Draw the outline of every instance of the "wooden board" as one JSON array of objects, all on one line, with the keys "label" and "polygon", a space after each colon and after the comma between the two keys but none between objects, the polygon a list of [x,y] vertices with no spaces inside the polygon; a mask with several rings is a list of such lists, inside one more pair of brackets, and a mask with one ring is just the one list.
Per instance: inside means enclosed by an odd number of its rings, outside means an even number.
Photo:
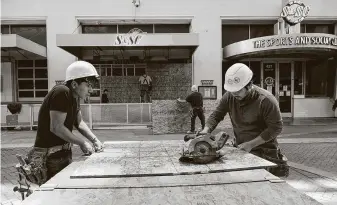
[{"label": "wooden board", "polygon": [[225,184],[264,181],[280,181],[280,179],[263,169],[250,170],[231,172],[215,173],[191,175],[162,176],[133,177],[119,178],[80,178],[70,179],[69,176],[76,168],[81,163],[74,162],[59,173],[42,186],[41,187],[42,189],[47,188],[59,189],[72,188],[123,188],[160,187],[168,187],[177,186],[198,185]]},{"label": "wooden board", "polygon": [[242,170],[255,169],[275,166],[275,164],[233,147],[226,146],[222,149],[226,153],[224,157],[212,163],[205,165],[196,165],[180,162],[179,159],[182,148],[184,145],[183,141],[142,141],[140,142],[128,142],[124,144],[120,142],[116,143],[110,142],[105,145],[105,151],[102,153],[96,153],[89,157],[71,176],[71,178],[102,178],[121,177],[152,176],[175,175],[200,173],[219,172],[224,172]]},{"label": "wooden board", "polygon": [[29,197],[23,201],[22,205],[44,205],[48,200],[48,205],[57,205],[61,204],[74,205],[118,205],[122,204],[125,205],[142,204],[146,205],[163,204],[185,205],[189,204],[204,205],[256,205],[267,204],[290,205],[311,205],[320,204],[311,198],[299,192],[285,183],[254,182],[252,183],[244,183],[220,185],[186,186],[181,187],[143,188],[128,188],[106,189],[55,189],[52,191],[36,191]]}]

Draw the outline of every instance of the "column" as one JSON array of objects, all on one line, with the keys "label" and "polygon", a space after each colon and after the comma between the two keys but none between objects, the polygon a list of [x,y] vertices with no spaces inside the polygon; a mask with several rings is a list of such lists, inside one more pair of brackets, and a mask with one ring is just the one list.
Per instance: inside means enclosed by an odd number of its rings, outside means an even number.
[{"label": "column", "polygon": [[76,57],[62,49],[57,47],[56,40],[56,34],[70,34],[74,33],[74,34],[78,33],[78,22],[75,18],[75,16],[59,15],[48,16],[47,23],[47,47],[48,69],[48,86],[49,90],[56,84],[55,80],[65,80],[65,72],[67,67],[73,62],[77,59]]},{"label": "column", "polygon": [[201,80],[214,80],[213,85],[217,86],[217,97],[219,100],[222,96],[222,89],[223,85],[222,78],[222,50],[221,46],[222,38],[222,34],[221,30],[222,26],[220,16],[211,15],[210,13],[197,15],[192,21],[191,26],[191,32],[198,33],[199,35],[199,46],[196,50],[193,56],[193,84],[200,86],[201,84]]},{"label": "column", "polygon": [[[336,69],[335,80],[335,90],[334,99],[332,100],[336,100],[337,98],[337,56],[335,56],[334,59],[335,64],[336,68],[334,69]],[[336,36],[337,34],[337,22],[335,25],[335,32],[334,32]],[[335,117],[337,117],[337,110],[335,113]]]}]

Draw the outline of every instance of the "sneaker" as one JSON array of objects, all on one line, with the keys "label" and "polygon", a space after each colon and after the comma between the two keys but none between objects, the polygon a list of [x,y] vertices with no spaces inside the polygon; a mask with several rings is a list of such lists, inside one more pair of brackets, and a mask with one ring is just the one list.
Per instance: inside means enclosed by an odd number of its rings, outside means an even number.
[{"label": "sneaker", "polygon": [[187,134],[193,134],[195,132],[189,131],[188,130]]}]

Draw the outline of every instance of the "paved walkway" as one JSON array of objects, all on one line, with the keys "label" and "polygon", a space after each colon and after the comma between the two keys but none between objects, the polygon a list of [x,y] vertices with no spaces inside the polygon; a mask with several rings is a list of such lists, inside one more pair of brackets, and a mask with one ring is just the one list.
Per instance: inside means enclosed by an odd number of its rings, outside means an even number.
[{"label": "paved walkway", "polygon": [[[282,135],[279,137],[280,147],[294,166],[291,170],[290,175],[286,180],[290,185],[312,197],[322,203],[327,204],[337,204],[337,126],[331,125],[325,126],[286,126],[283,131]],[[9,132],[2,132],[1,149],[1,204],[6,205],[13,204],[20,200],[20,195],[12,191],[13,187],[17,185],[16,178],[16,171],[14,167],[17,162],[15,154],[25,154],[34,141],[35,135],[35,131],[13,131]],[[165,135],[151,135],[148,130],[95,130],[96,135],[103,141],[123,141],[146,140],[178,140],[182,139],[183,134]],[[79,147],[74,147],[74,161],[81,153]],[[231,130],[226,131],[231,134]]]}]

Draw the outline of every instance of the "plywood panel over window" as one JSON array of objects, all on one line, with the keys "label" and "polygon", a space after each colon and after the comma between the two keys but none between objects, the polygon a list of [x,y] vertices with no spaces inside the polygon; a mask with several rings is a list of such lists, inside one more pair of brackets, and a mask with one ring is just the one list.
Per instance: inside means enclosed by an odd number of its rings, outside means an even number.
[{"label": "plywood panel over window", "polygon": [[190,31],[190,25],[188,24],[155,24],[154,27],[155,31],[153,32],[158,33],[189,33]]},{"label": "plywood panel over window", "polygon": [[16,34],[20,36],[30,40],[36,43],[41,45],[46,46],[47,43],[46,38],[46,26],[44,25],[11,25],[11,32],[12,34]]},{"label": "plywood panel over window", "polygon": [[20,60],[16,62],[18,66],[17,71],[17,75],[18,93],[19,101],[42,101],[45,96],[47,95],[48,91],[48,77],[47,60]]},{"label": "plywood panel over window", "polygon": [[82,33],[89,33],[87,34],[94,33],[117,33],[117,25],[90,25],[86,26],[82,26]]},{"label": "plywood panel over window", "polygon": [[190,31],[190,24],[134,24],[132,25],[128,24],[126,25],[121,24],[117,25],[83,25],[82,28],[82,33],[115,33],[113,34],[120,33],[127,33],[131,30],[135,28],[141,29],[143,32],[150,33],[189,33]]},{"label": "plywood panel over window", "polygon": [[267,24],[263,25],[250,25],[250,38],[256,38],[266,36],[274,35],[274,25],[272,24]]},{"label": "plywood panel over window", "polygon": [[222,28],[222,47],[224,47],[230,44],[240,41],[249,39],[249,25],[223,25]]},{"label": "plywood panel over window", "polygon": [[153,24],[141,24],[139,25],[118,25],[118,33],[127,33],[131,30],[135,28],[141,29],[143,32],[152,33],[153,33]]}]

